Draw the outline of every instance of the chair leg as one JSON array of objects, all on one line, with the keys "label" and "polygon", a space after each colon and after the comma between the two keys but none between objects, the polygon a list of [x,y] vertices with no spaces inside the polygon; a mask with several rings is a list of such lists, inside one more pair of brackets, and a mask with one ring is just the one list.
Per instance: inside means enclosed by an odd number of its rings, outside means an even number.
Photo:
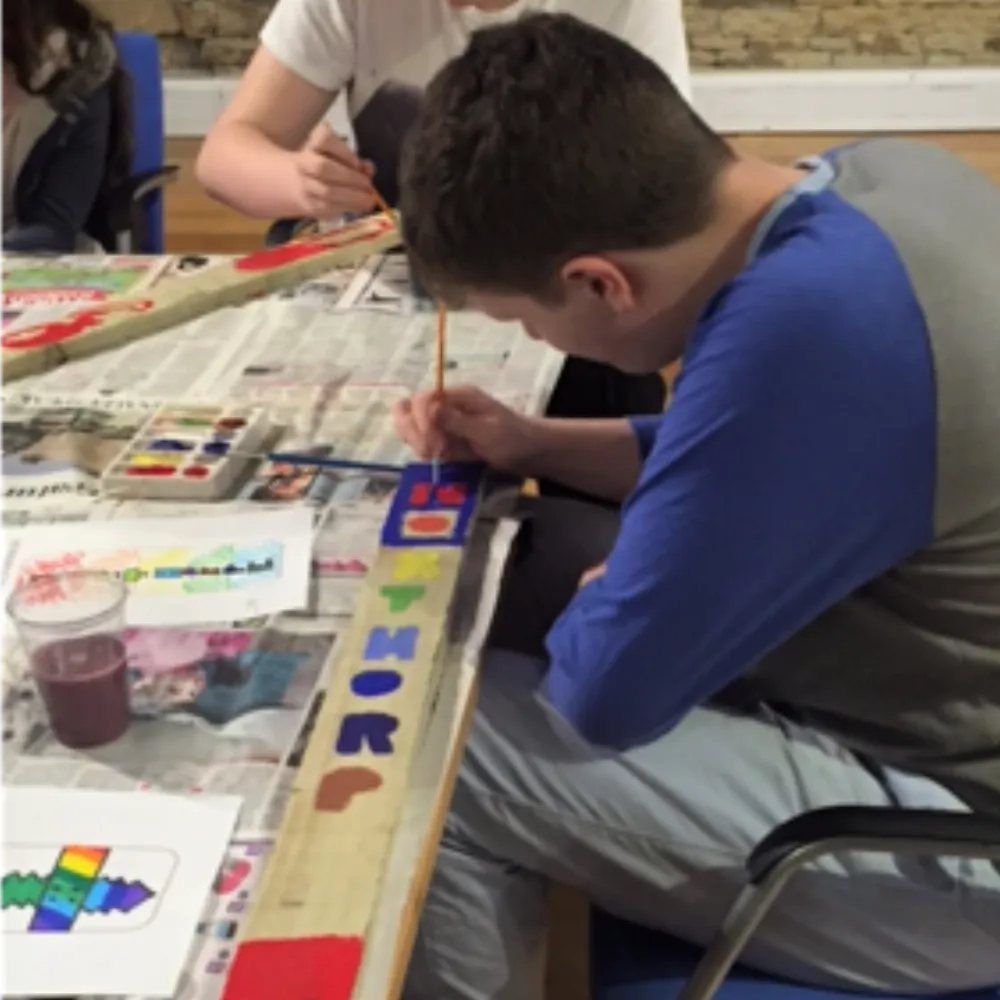
[{"label": "chair leg", "polygon": [[784,887],[794,868],[784,869],[780,867],[759,885],[748,885],[743,889],[687,982],[678,996],[678,1000],[712,1000],[734,965]]}]

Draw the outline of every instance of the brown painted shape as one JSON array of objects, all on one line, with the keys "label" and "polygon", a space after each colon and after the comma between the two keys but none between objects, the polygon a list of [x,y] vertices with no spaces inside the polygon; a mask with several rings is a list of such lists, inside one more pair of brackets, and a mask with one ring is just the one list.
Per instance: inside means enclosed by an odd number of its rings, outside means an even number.
[{"label": "brown painted shape", "polygon": [[343,812],[355,796],[377,790],[382,784],[382,777],[376,772],[366,767],[343,767],[324,774],[318,786],[314,803],[315,810],[322,812]]}]

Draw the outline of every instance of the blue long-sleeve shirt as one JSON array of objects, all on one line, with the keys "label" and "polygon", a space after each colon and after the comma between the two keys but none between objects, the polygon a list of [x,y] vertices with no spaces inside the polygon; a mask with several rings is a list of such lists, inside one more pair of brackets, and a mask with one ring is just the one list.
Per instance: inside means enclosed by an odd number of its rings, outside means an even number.
[{"label": "blue long-sleeve shirt", "polygon": [[933,537],[936,418],[933,362],[923,315],[893,244],[874,223],[825,186],[830,166],[822,165],[762,223],[751,262],[708,305],[689,343],[671,403],[664,415],[632,422],[644,460],[639,483],[624,505],[620,535],[601,578],[580,590],[548,636],[547,698],[585,737],[596,743],[622,747],[654,739],[825,610],[927,544]]}]

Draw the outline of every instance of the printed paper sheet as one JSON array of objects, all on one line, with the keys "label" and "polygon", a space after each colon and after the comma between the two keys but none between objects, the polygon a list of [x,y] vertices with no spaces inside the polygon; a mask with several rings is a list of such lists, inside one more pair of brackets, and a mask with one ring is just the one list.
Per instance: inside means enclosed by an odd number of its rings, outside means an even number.
[{"label": "printed paper sheet", "polygon": [[172,996],[177,988],[196,928],[227,847],[240,805],[234,797],[187,800],[175,797],[43,788],[3,789],[4,834],[3,877],[4,995],[61,996],[132,993]]},{"label": "printed paper sheet", "polygon": [[77,256],[67,257],[5,257],[0,260],[0,309],[19,312],[40,307],[76,307],[104,301],[115,296],[125,295],[153,286],[170,265],[170,259],[161,257]]},{"label": "printed paper sheet", "polygon": [[56,572],[91,571],[111,573],[123,580],[127,587],[126,620],[132,626],[182,625],[247,618],[308,607],[312,548],[312,513],[302,506],[284,509],[238,514],[222,520],[214,517],[185,519],[182,528],[174,518],[149,518],[90,524],[86,531],[66,526],[26,529],[18,538],[6,590],[10,591],[20,580]]}]

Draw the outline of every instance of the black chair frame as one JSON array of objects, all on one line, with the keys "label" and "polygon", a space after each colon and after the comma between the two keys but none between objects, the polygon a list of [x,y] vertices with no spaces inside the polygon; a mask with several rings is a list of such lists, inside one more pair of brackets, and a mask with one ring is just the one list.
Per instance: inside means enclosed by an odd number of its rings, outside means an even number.
[{"label": "black chair frame", "polygon": [[104,233],[94,234],[108,252],[123,254],[138,252],[135,248],[144,246],[145,228],[142,209],[145,199],[155,192],[176,181],[180,167],[167,165],[131,176],[124,182],[107,193],[105,205],[107,214]]},{"label": "black chair frame", "polygon": [[897,808],[844,806],[826,808],[799,815],[776,828],[758,844],[747,860],[748,885],[743,889],[677,1000],[711,1000],[776,900],[797,871],[816,859],[831,854],[858,851],[940,858],[957,857],[1000,862],[1000,819],[979,814]]}]

